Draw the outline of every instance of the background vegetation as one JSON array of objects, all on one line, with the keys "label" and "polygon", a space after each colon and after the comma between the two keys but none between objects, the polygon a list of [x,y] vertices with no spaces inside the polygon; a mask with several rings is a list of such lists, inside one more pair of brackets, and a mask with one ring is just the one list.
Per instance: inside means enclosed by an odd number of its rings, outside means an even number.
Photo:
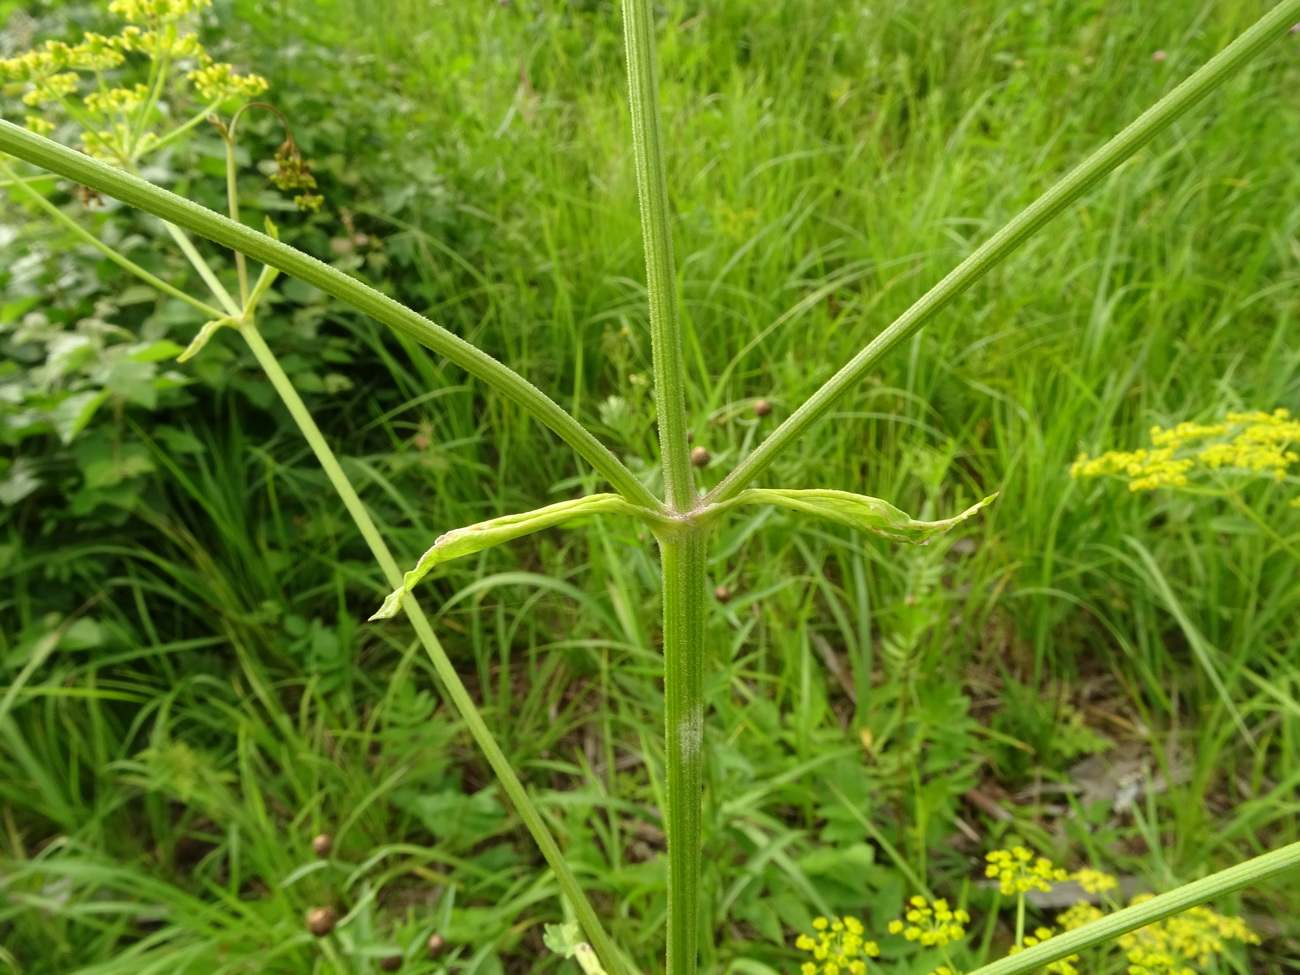
[{"label": "background vegetation", "polygon": [[[938,517],[996,489],[1002,498],[954,539],[909,551],[762,510],[732,517],[715,542],[705,867],[708,970],[761,974],[795,967],[789,936],[817,913],[857,913],[878,935],[917,880],[981,913],[997,895],[981,881],[981,854],[1012,836],[1157,889],[1300,837],[1300,578],[1293,556],[1227,505],[1070,480],[1076,453],[1138,443],[1149,425],[1245,408],[1300,407],[1300,170],[1295,38],[1270,52],[917,337],[770,477],[774,484],[858,489]],[[26,209],[7,203],[0,226],[0,439],[0,960],[21,973],[367,972],[399,949],[410,972],[555,970],[539,931],[561,915],[555,888],[401,624],[363,624],[385,587],[238,337],[221,334],[186,367],[161,355],[202,324],[187,307],[142,289]],[[1261,0],[979,0],[967,3],[674,0],[663,6],[660,58],[695,440],[713,453],[705,485],[982,238],[1260,14]],[[319,216],[289,216],[256,167],[280,142],[270,122],[249,126],[246,198],[277,217],[287,239],[372,281],[503,358],[590,422],[634,468],[656,478],[642,266],[617,13],[613,2],[217,1],[209,48],[268,77],[329,202]],[[447,566],[426,588],[443,636],[620,941],[647,972],[663,946],[656,578],[651,541],[631,523],[605,521],[535,537]],[[264,326],[396,547],[412,560],[442,530],[596,488],[551,436],[465,376],[306,288],[285,281]],[[1282,885],[1245,894],[1238,908],[1264,936],[1251,970],[1293,971],[1300,948],[1295,892]],[[101,5],[3,2],[5,52],[103,23]],[[157,273],[184,275],[156,223],[103,204],[89,219]],[[202,135],[151,175],[207,203],[222,194],[220,140]],[[1300,537],[1295,486],[1253,485],[1243,495],[1283,539]],[[324,903],[352,913],[346,939],[318,943],[301,924],[305,910]],[[107,391],[89,422],[59,403]],[[335,859],[317,860],[311,837],[333,833]],[[436,930],[450,950],[426,961],[423,940]],[[1004,945],[1006,933],[988,924],[975,945]]]}]

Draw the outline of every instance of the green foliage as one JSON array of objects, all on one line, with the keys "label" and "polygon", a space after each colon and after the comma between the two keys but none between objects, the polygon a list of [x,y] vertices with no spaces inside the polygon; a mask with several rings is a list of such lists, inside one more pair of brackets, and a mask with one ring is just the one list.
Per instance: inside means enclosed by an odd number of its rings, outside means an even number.
[{"label": "green foliage", "polygon": [[[1129,817],[1071,822],[1041,803],[1002,806],[1030,831],[1043,816],[1072,852],[1108,847],[1125,873],[1186,878],[1295,835],[1297,585],[1290,558],[1257,526],[1174,496],[1115,506],[1066,473],[1081,446],[1137,443],[1151,424],[1259,403],[1296,405],[1292,239],[1296,230],[1294,60],[1282,46],[1077,210],[888,362],[772,472],[772,482],[855,487],[933,519],[997,488],[1003,496],[963,544],[896,551],[768,509],[744,509],[722,524],[708,574],[730,597],[711,606],[705,827],[706,963],[721,972],[787,971],[797,962],[788,937],[819,912],[862,912],[879,930],[906,893],[891,854],[954,899],[970,866],[950,842],[969,785],[1027,789],[1048,761],[987,734],[987,724],[1033,748],[1072,731],[1052,713],[1061,685],[1093,733],[1148,742],[1153,769],[1190,765]],[[484,791],[487,771],[431,684],[432,676],[400,632],[356,624],[381,595],[360,543],[233,335],[218,335],[152,415],[133,403],[101,407],[82,436],[142,444],[154,468],[132,480],[146,500],[115,526],[73,521],[60,494],[79,490],[80,468],[53,432],[20,445],[45,485],[0,517],[0,642],[8,694],[2,794],[18,825],[4,846],[3,944],[32,972],[106,971],[363,970],[400,945],[409,971],[551,967],[534,932],[557,916],[553,886],[508,809],[473,855],[440,846],[414,799]],[[1244,25],[1264,5],[1002,4],[877,6],[719,3],[667,6],[661,44],[692,428],[717,463],[696,475],[709,488],[846,357],[1005,216]],[[274,88],[327,199],[354,210],[285,222],[284,238],[424,309],[556,391],[647,481],[656,477],[636,227],[614,4],[543,3],[357,6],[241,4],[230,46]],[[660,779],[654,571],[648,536],[612,518],[449,563],[427,587],[452,653],[596,897],[619,906],[615,934],[648,970],[661,947]],[[314,290],[285,281],[267,297],[263,328],[384,527],[411,561],[441,529],[553,503],[591,487],[516,406],[446,362],[416,355]],[[123,789],[119,767],[172,738],[215,767],[241,816],[223,819],[173,793]],[[125,280],[98,257],[53,245],[38,303],[73,328]],[[355,957],[324,958],[301,929],[303,912],[333,896],[368,927]],[[220,144],[202,132],[164,178],[219,207]],[[133,259],[189,288],[152,221],[113,211],[101,234],[135,240]],[[320,885],[306,838],[334,828],[351,862],[380,857],[366,875]],[[1260,970],[1281,972],[1294,922],[1285,890],[1267,889],[1248,902],[1284,932],[1251,957]],[[176,315],[157,338],[185,345],[203,319],[170,302],[125,305],[133,334]],[[1025,721],[993,720],[1003,670],[1024,689]],[[249,118],[245,143],[267,160],[281,139],[269,119]],[[240,196],[276,213],[263,173],[247,166]],[[1265,500],[1264,515],[1285,540],[1300,531],[1293,509]],[[448,958],[424,961],[422,940],[435,928],[456,939]],[[1251,737],[1235,726],[1211,678],[1219,674]],[[30,229],[0,260],[3,276],[32,239]],[[749,410],[760,395],[776,406],[768,421]],[[431,786],[412,770],[454,768]]]}]

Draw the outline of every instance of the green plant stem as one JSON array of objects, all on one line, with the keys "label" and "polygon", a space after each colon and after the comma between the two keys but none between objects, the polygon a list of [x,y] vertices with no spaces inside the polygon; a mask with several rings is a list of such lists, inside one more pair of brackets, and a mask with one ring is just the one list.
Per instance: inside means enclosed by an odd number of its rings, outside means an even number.
[{"label": "green plant stem", "polygon": [[[223,137],[226,159],[226,179],[229,215],[233,222],[240,223],[237,181],[237,165],[235,155],[236,146],[233,122]],[[247,310],[250,293],[246,258],[241,252],[234,251],[241,305]]]},{"label": "green plant stem", "polygon": [[661,536],[664,629],[666,809],[663,816],[667,838],[668,869],[667,900],[668,906],[667,975],[692,975],[696,971],[698,950],[698,897],[701,851],[701,813],[703,718],[703,676],[706,566],[708,547],[708,527],[697,522],[675,537]]},{"label": "green plant stem", "polygon": [[97,238],[46,198],[16,178],[8,166],[0,161],[0,173],[13,180],[11,185],[18,185],[47,215],[122,268],[159,291],[187,303],[215,319],[224,317],[225,313],[158,278]]},{"label": "green plant stem", "polygon": [[[572,903],[583,929],[611,975],[621,975],[623,968],[610,939],[562,853],[505,754],[501,750],[414,596],[406,597],[404,610],[455,706],[557,878],[559,886]],[[246,324],[240,329],[254,355],[284,403],[370,549],[391,588],[401,585],[403,573],[328,443],[270,347],[253,324]]]},{"label": "green plant stem", "polygon": [[164,225],[170,235],[221,305],[226,309],[228,314],[237,319],[242,318],[243,310],[233,298],[221,282],[213,268],[199,252],[182,228],[164,219]]},{"label": "green plant stem", "polygon": [[1018,946],[1023,946],[1024,935],[1025,907],[1026,898],[1024,891],[1018,891],[1017,898],[1015,944]]},{"label": "green plant stem", "polygon": [[1123,934],[1204,903],[1214,898],[1243,888],[1300,866],[1300,843],[1294,843],[1120,911],[1071,931],[1064,932],[1014,955],[1003,958],[975,970],[969,975],[1021,975],[1077,952],[1112,940]]},{"label": "green plant stem", "polygon": [[315,287],[436,352],[504,394],[564,440],[631,503],[654,510],[662,510],[661,502],[606,447],[560,406],[512,370],[464,340],[358,280],[290,246],[134,176],[0,119],[0,150],[75,181],[291,275]]},{"label": "green plant stem", "polygon": [[657,87],[652,0],[624,0],[623,15],[634,151],[646,264],[656,410],[667,505],[674,512],[687,512],[698,504],[688,447],[683,356],[677,302],[675,269]]},{"label": "green plant stem", "polygon": [[1300,17],[1300,0],[1283,0],[1206,64],[1058,182],[975,251],[866,346],[817,391],[731,472],[705,500],[709,504],[733,498],[794,444],[844,396],[860,382],[882,357],[922,326],[1121,163],[1192,108],[1274,40],[1283,36]]}]

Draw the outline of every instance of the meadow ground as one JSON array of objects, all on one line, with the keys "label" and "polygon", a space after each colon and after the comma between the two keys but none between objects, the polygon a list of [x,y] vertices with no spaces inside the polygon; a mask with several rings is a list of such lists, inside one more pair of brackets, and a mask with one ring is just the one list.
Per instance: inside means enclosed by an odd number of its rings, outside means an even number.
[{"label": "meadow ground", "polygon": [[[1152,425],[1300,404],[1300,37],[1293,34],[1110,178],[892,357],[767,477],[768,485],[851,489],[887,498],[918,517],[944,517],[997,490],[997,503],[944,541],[912,550],[766,509],[743,509],[722,526],[713,548],[708,702],[703,959],[708,972],[793,971],[792,935],[818,913],[856,913],[877,933],[920,883],[989,917],[983,852],[1018,837],[1074,867],[1090,862],[1157,890],[1300,838],[1300,514],[1295,483],[1239,482],[1239,502],[1070,479],[1076,454],[1139,445]],[[397,949],[411,972],[556,970],[539,931],[562,914],[555,887],[402,623],[363,624],[385,587],[296,434],[232,336],[198,362],[192,401],[164,416],[127,410],[116,421],[148,452],[133,505],[106,509],[39,493],[0,514],[0,813],[0,959],[24,973],[368,972]],[[698,478],[708,487],[883,326],[1040,191],[1254,21],[1260,0],[885,0],[867,5],[806,0],[672,0],[663,6],[659,55],[694,437],[712,456]],[[229,52],[269,77],[327,191],[328,207],[297,238],[496,353],[588,422],[636,470],[657,478],[641,249],[616,7],[608,2],[220,3]],[[652,539],[611,518],[540,535],[446,566],[422,591],[447,647],[637,970],[654,971],[663,936],[658,592]],[[275,295],[279,346],[392,543],[409,561],[446,529],[601,488],[560,444],[501,397],[313,293],[287,284]],[[1248,970],[1295,971],[1300,911],[1293,879],[1227,900],[1266,936]],[[317,942],[302,927],[303,912],[325,902],[351,913],[342,938]],[[1006,932],[978,922],[965,963],[1000,952]],[[313,857],[312,836],[334,834],[334,860]],[[451,949],[426,962],[423,939],[437,930]],[[212,180],[200,143],[189,187]]]}]

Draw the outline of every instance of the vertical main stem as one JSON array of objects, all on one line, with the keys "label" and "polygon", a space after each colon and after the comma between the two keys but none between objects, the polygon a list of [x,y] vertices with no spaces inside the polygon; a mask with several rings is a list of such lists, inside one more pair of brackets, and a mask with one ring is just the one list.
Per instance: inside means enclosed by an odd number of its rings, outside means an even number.
[{"label": "vertical main stem", "polygon": [[667,975],[692,975],[696,971],[698,947],[698,898],[701,852],[701,821],[705,583],[708,538],[706,529],[694,525],[683,537],[660,539],[663,587],[665,687],[666,806],[664,817],[668,846],[668,906]]},{"label": "vertical main stem", "polygon": [[667,504],[672,511],[685,512],[695,507],[698,499],[689,457],[685,399],[684,364],[677,308],[676,279],[659,107],[651,0],[624,0],[624,26],[634,149],[646,262],[656,408]]},{"label": "vertical main stem", "polygon": [[[664,814],[668,860],[667,975],[694,975],[697,968],[701,823],[706,530],[695,522],[678,534],[661,537],[664,628],[666,797]],[[687,514],[699,504],[689,455],[683,353],[677,309],[676,280],[658,95],[652,0],[624,0],[623,11],[634,151],[645,250],[657,417],[667,508],[677,515]]]}]

